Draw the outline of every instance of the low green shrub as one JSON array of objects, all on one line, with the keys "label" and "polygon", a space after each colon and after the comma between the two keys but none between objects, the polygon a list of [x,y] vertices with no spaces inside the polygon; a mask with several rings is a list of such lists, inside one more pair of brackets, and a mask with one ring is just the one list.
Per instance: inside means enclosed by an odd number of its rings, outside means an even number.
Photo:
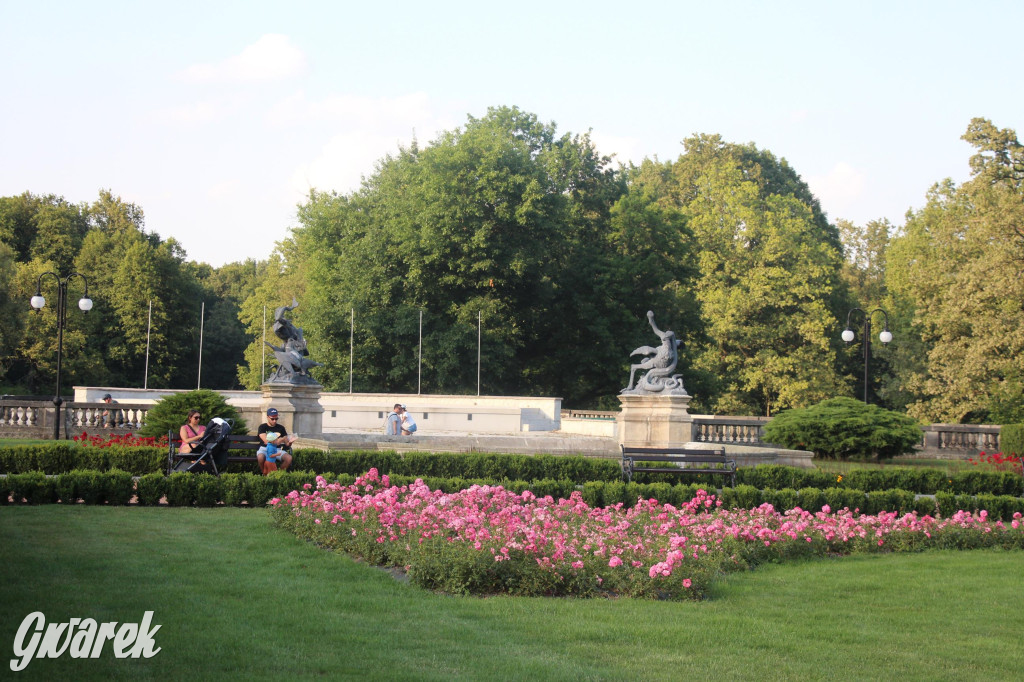
[{"label": "low green shrub", "polygon": [[241,506],[247,499],[246,474],[238,474],[229,473],[220,475],[223,494],[223,501],[225,505],[232,506]]},{"label": "low green shrub", "polygon": [[799,506],[806,511],[814,513],[820,511],[826,502],[825,496],[822,489],[811,487],[807,487],[799,489]]},{"label": "low green shrub", "polygon": [[73,504],[77,503],[79,499],[78,488],[78,479],[77,472],[68,472],[57,475],[55,481],[55,489],[58,500],[64,504]]},{"label": "low green shrub", "polygon": [[247,494],[249,505],[256,507],[262,507],[266,505],[269,500],[275,497],[276,490],[273,478],[280,473],[275,471],[269,476],[260,476],[251,474],[247,474]]},{"label": "low green shrub", "polygon": [[754,486],[745,484],[739,484],[734,488],[726,488],[722,490],[721,500],[725,508],[732,509],[736,508],[749,509],[759,506],[762,502],[760,489]]},{"label": "low green shrub", "polygon": [[1024,424],[1006,424],[1001,426],[999,440],[1000,438],[1000,450],[1004,456],[1014,455],[1024,457]]},{"label": "low green shrub", "polygon": [[228,404],[223,396],[218,392],[206,389],[168,395],[160,399],[146,414],[146,422],[140,431],[140,435],[155,437],[165,436],[170,430],[177,435],[190,409],[199,409],[205,422],[217,417],[232,420],[234,424],[233,433],[244,434],[248,432],[248,426],[235,408]]},{"label": "low green shrub", "polygon": [[223,499],[223,489],[221,479],[213,475],[204,473],[196,475],[195,498],[195,504],[200,507],[210,507],[215,506]]},{"label": "low green shrub", "polygon": [[920,516],[934,516],[938,513],[937,506],[937,502],[935,498],[931,496],[920,496],[914,502],[914,509],[918,514]]},{"label": "low green shrub", "polygon": [[916,421],[905,415],[861,402],[852,398],[841,397],[829,399],[807,408],[789,410],[781,413],[765,426],[765,440],[789,448],[813,451],[816,456],[831,459],[887,459],[910,451],[921,441],[921,431]]},{"label": "low green shrub", "polygon": [[131,473],[118,469],[112,469],[103,475],[104,482],[105,498],[107,503],[113,505],[128,505],[135,492],[135,487],[133,477]]},{"label": "low green shrub", "polygon": [[39,472],[27,472],[8,475],[7,480],[14,503],[19,503],[23,501],[28,504],[43,504],[57,502],[56,481]]},{"label": "low green shrub", "polygon": [[197,483],[197,479],[199,475],[182,472],[174,472],[167,479],[167,487],[166,496],[168,505],[173,506],[191,506],[196,502]]},{"label": "low green shrub", "polygon": [[157,506],[167,492],[167,477],[159,473],[145,474],[139,478],[136,485],[137,498],[139,505],[150,506]]}]

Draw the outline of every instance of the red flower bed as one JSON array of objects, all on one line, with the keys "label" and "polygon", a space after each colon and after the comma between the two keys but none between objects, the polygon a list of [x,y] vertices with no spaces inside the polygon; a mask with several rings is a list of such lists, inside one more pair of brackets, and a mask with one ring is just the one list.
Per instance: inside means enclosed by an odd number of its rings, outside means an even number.
[{"label": "red flower bed", "polygon": [[83,445],[102,448],[113,447],[131,447],[138,446],[167,447],[168,443],[167,436],[163,434],[160,438],[135,436],[131,433],[123,434],[107,434],[103,436],[97,435],[89,436],[84,430],[80,436],[74,436],[73,440]]}]

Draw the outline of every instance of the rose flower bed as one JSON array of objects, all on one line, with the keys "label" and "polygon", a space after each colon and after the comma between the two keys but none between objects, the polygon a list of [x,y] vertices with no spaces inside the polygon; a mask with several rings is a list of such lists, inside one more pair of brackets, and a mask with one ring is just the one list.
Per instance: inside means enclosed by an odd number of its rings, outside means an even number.
[{"label": "rose flower bed", "polygon": [[620,505],[591,509],[576,491],[567,499],[538,498],[528,491],[516,495],[498,486],[477,486],[452,494],[431,490],[419,480],[408,486],[393,486],[374,469],[350,486],[331,484],[319,476],[316,485],[270,501],[275,522],[322,547],[343,551],[377,565],[404,568],[412,582],[425,588],[460,594],[623,596],[676,599],[701,598],[717,574],[798,557],[845,555],[858,552],[918,551],[928,548],[967,549],[981,547],[1024,548],[1024,529],[1019,512],[1010,523],[988,521],[986,513],[959,512],[945,519],[898,513],[862,515],[848,509],[833,512],[827,507],[815,514],[797,508],[780,513],[767,503],[751,510],[724,510],[714,496],[702,490],[681,509],[648,499],[627,510]]}]

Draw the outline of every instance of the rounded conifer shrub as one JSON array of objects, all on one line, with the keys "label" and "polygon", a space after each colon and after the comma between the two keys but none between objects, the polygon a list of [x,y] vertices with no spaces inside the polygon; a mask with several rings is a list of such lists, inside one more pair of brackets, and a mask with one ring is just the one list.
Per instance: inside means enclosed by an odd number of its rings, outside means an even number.
[{"label": "rounded conifer shrub", "polygon": [[811,407],[788,410],[773,418],[765,427],[764,437],[766,441],[788,448],[813,451],[816,457],[831,459],[886,459],[912,451],[922,438],[921,428],[915,420],[903,414],[867,404],[853,398],[839,397],[826,400]]},{"label": "rounded conifer shrub", "polygon": [[140,435],[157,437],[167,434],[169,430],[176,434],[184,423],[190,409],[199,409],[204,425],[215,417],[233,420],[232,434],[245,434],[248,430],[247,425],[235,408],[228,404],[221,394],[212,390],[202,389],[184,393],[172,394],[161,399],[147,412],[145,424],[140,431]]}]

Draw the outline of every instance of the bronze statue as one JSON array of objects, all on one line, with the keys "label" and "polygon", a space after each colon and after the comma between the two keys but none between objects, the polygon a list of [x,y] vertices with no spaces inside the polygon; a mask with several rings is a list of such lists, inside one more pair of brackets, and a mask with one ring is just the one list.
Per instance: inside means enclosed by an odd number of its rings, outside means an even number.
[{"label": "bronze statue", "polygon": [[305,339],[303,338],[302,329],[293,325],[291,321],[285,318],[284,314],[293,310],[298,306],[297,300],[293,298],[293,304],[289,306],[283,306],[276,309],[274,317],[273,331],[284,343],[283,347],[277,347],[269,342],[265,342],[273,351],[278,363],[276,370],[268,379],[268,383],[318,384],[307,372],[312,368],[322,365],[310,359]]},{"label": "bronze statue", "polygon": [[[634,350],[630,355],[646,355],[639,363],[631,365],[629,385],[620,392],[624,394],[664,394],[687,395],[680,374],[674,374],[678,361],[678,348],[681,343],[672,331],[661,331],[655,323],[653,311],[647,311],[647,318],[653,330],[663,343],[658,347],[642,346]],[[647,370],[635,387],[634,378],[637,370]]]}]

